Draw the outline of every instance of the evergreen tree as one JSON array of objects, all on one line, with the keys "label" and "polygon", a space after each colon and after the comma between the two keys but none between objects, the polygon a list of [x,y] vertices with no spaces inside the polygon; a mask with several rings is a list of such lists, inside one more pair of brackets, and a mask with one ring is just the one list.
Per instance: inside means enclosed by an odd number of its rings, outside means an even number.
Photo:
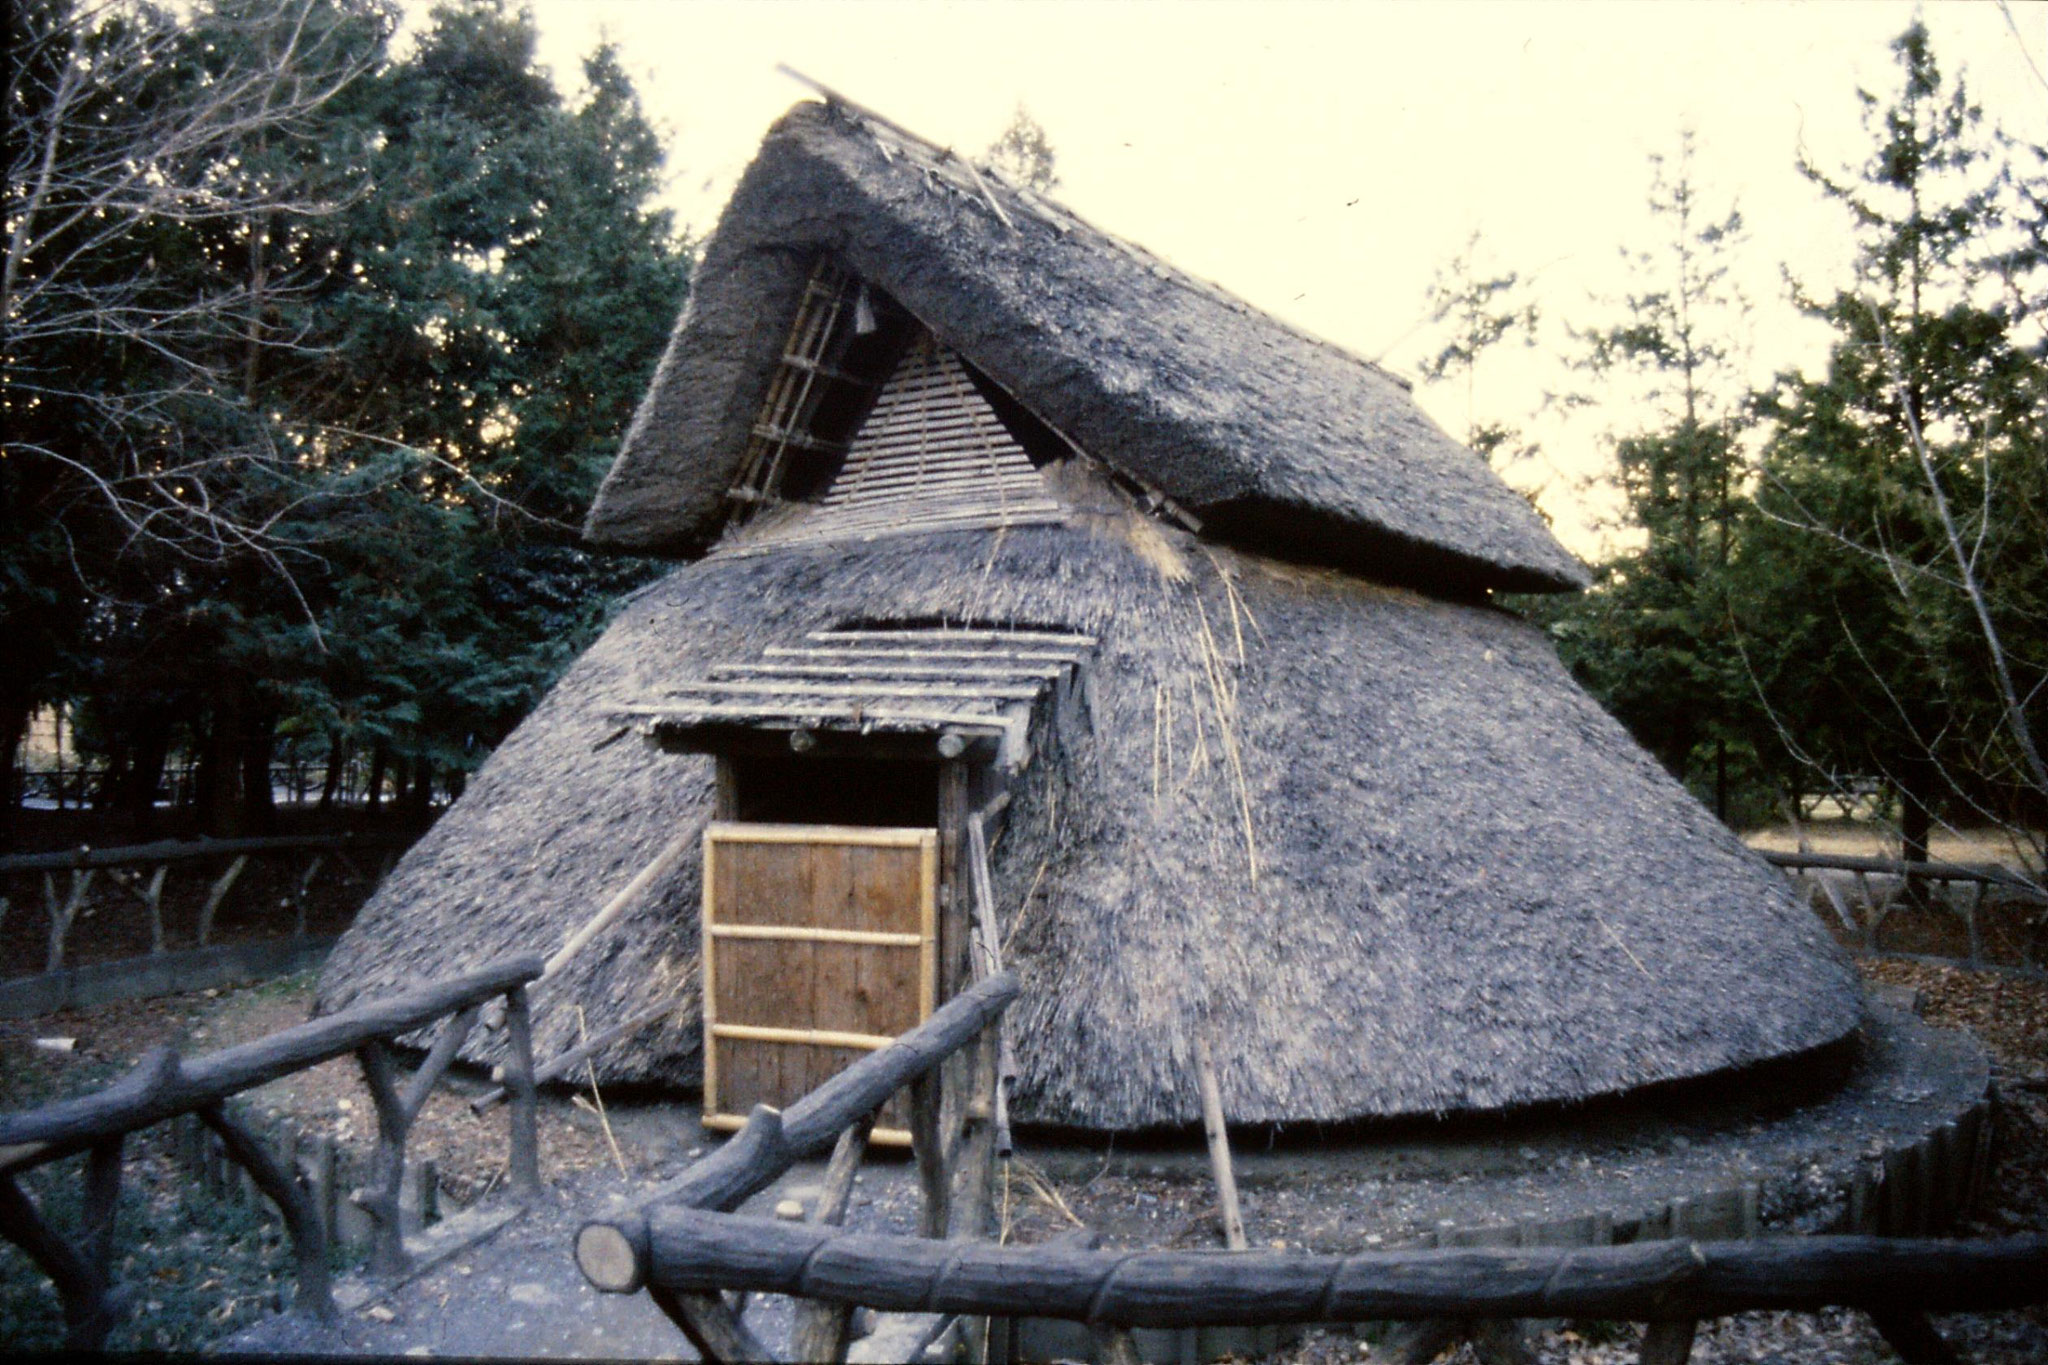
[{"label": "evergreen tree", "polygon": [[415,791],[429,769],[472,768],[528,710],[591,636],[611,599],[649,574],[646,562],[594,557],[577,544],[577,529],[650,373],[687,283],[687,257],[666,211],[651,208],[664,154],[613,51],[602,48],[585,63],[586,98],[569,109],[535,59],[531,17],[489,2],[440,6],[411,60],[390,72],[379,91],[380,148],[370,167],[381,191],[352,214],[337,249],[351,261],[352,285],[333,300],[339,344],[314,381],[334,426],[376,433],[434,457],[407,482],[415,509],[373,527],[374,555],[352,557],[328,610],[334,633],[384,643],[328,670],[332,697],[317,726],[409,773]]},{"label": "evergreen tree", "polygon": [[[161,496],[181,451],[201,455],[213,548],[108,533],[108,499],[70,494],[47,545],[10,546],[4,591],[58,623],[30,700],[67,695],[83,704],[81,731],[108,761],[108,800],[146,811],[168,750],[192,747],[208,826],[222,831],[261,825],[269,800],[268,766],[280,735],[362,753],[414,804],[476,762],[519,719],[593,631],[613,594],[646,576],[642,562],[594,559],[577,545],[576,529],[656,358],[687,282],[687,256],[666,213],[651,208],[663,154],[613,53],[601,50],[584,67],[588,96],[570,108],[535,61],[531,19],[487,0],[441,6],[407,60],[381,58],[387,18],[367,0],[309,0],[300,21],[371,22],[358,33],[377,52],[281,129],[256,121],[234,148],[234,173],[254,187],[226,213],[151,221],[139,206],[92,267],[113,292],[212,290],[234,302],[187,351],[209,406],[166,409],[156,455],[139,463],[145,493]],[[277,11],[263,0],[215,0],[191,22],[219,13],[237,41],[270,41],[250,16]],[[54,495],[18,499],[11,484],[6,515],[34,526]],[[55,369],[55,349],[30,354],[9,341],[10,402],[25,358]],[[151,376],[102,370],[98,388],[131,394]],[[243,62],[217,33],[198,45],[215,64]],[[32,412],[46,430],[65,431],[46,400]],[[75,572],[79,541],[105,552]]]},{"label": "evergreen tree", "polygon": [[1765,403],[1773,424],[1743,558],[1743,619],[1785,642],[1761,680],[1764,698],[1804,755],[1825,771],[1880,774],[1900,796],[1904,855],[1924,859],[1932,823],[1947,813],[2039,826],[2048,794],[2034,737],[2048,718],[2048,588],[2043,513],[2048,506],[2048,444],[2044,444],[2044,355],[2018,279],[2038,279],[2040,252],[2006,215],[2016,172],[1999,156],[1961,82],[1946,80],[1917,21],[1894,43],[1899,85],[1887,99],[1859,91],[1873,150],[1856,175],[1833,175],[1802,162],[1809,179],[1850,213],[1857,245],[1855,286],[1804,304],[1837,333],[1825,377],[1782,376]]},{"label": "evergreen tree", "polygon": [[1438,269],[1427,290],[1427,323],[1439,336],[1434,348],[1418,365],[1425,380],[1434,384],[1463,379],[1466,422],[1465,443],[1498,467],[1535,456],[1536,450],[1522,441],[1520,431],[1497,420],[1481,420],[1477,398],[1477,375],[1482,359],[1505,340],[1518,335],[1524,346],[1533,346],[1540,311],[1529,295],[1529,286],[1518,272],[1485,267],[1480,234],[1475,230],[1463,249]]},{"label": "evergreen tree", "polygon": [[1670,770],[1710,796],[1719,815],[1730,817],[1732,786],[1747,774],[1755,709],[1741,651],[1729,628],[1728,582],[1743,479],[1740,439],[1747,424],[1745,389],[1739,363],[1746,303],[1729,281],[1732,257],[1743,231],[1739,211],[1707,209],[1694,177],[1692,136],[1682,133],[1674,161],[1653,156],[1649,208],[1665,234],[1654,249],[1622,252],[1636,286],[1614,305],[1618,319],[1574,334],[1585,348],[1577,364],[1602,382],[1604,404],[1657,411],[1658,424],[1615,439],[1616,477],[1637,543],[1601,565],[1596,587],[1579,599],[1540,608],[1573,670]]},{"label": "evergreen tree", "polygon": [[1060,184],[1056,169],[1056,154],[1044,129],[1020,101],[1015,110],[1011,121],[984,152],[982,161],[1016,183],[1036,193],[1048,193]]}]

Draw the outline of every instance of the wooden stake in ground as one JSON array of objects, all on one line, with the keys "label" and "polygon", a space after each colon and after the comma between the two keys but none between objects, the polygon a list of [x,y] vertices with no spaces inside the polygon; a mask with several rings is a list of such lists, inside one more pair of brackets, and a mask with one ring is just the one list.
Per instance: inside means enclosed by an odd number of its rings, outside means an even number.
[{"label": "wooden stake in ground", "polygon": [[1203,1109],[1204,1129],[1218,1191],[1227,1247],[1235,1251],[1247,1248],[1216,1071],[1205,1024],[1198,1027],[1195,1039],[1197,1074]]}]

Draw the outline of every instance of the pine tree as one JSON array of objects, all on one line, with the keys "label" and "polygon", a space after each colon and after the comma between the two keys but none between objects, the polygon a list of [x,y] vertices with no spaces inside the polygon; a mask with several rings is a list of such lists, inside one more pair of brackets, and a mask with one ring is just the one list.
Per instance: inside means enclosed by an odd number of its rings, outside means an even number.
[{"label": "pine tree", "polygon": [[1962,82],[1946,80],[1917,21],[1894,42],[1899,84],[1887,98],[1859,91],[1872,152],[1853,176],[1800,164],[1815,185],[1850,214],[1857,245],[1855,286],[1803,303],[1837,333],[1825,377],[1782,376],[1764,409],[1776,426],[1764,458],[1746,557],[1747,620],[1782,634],[1788,644],[1762,690],[1780,719],[1822,769],[1880,774],[1899,795],[1904,856],[1924,859],[1933,822],[1946,814],[2037,826],[2048,800],[2037,742],[2048,709],[2048,586],[2042,513],[2048,506],[2048,447],[2043,438],[2044,367],[2038,327],[2013,283],[2040,268],[2007,213],[2016,171],[1998,152]]},{"label": "pine tree", "polygon": [[1466,423],[1465,444],[1500,468],[1536,455],[1517,428],[1496,420],[1481,420],[1477,398],[1477,377],[1482,359],[1508,338],[1518,336],[1524,346],[1533,346],[1540,313],[1520,272],[1493,269],[1485,265],[1480,233],[1475,231],[1461,250],[1439,268],[1426,291],[1427,323],[1439,337],[1433,349],[1418,364],[1425,381],[1436,383],[1463,380]]},{"label": "pine tree", "polygon": [[1741,359],[1747,304],[1729,278],[1744,226],[1737,209],[1707,209],[1694,175],[1692,135],[1681,134],[1675,158],[1653,157],[1648,204],[1663,233],[1655,248],[1622,252],[1636,287],[1609,307],[1619,319],[1574,333],[1584,350],[1576,363],[1603,385],[1598,401],[1628,411],[1644,406],[1659,413],[1658,424],[1615,439],[1616,477],[1637,543],[1600,566],[1600,581],[1584,598],[1545,609],[1564,656],[1581,678],[1668,769],[1710,794],[1718,814],[1731,814],[1731,752],[1742,769],[1753,747],[1746,723],[1753,713],[1742,657],[1729,629],[1728,582],[1742,482],[1741,436],[1748,422]]}]

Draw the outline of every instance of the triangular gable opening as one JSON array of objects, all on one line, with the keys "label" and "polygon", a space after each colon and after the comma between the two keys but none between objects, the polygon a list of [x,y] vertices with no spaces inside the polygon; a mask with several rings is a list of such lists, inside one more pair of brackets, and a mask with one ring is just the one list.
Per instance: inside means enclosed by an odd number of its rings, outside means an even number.
[{"label": "triangular gable opening", "polygon": [[813,276],[730,497],[734,504],[722,550],[742,552],[794,544],[908,532],[996,527],[1062,520],[1064,512],[1039,475],[1037,466],[1066,454],[1062,443],[899,307],[828,262]]}]

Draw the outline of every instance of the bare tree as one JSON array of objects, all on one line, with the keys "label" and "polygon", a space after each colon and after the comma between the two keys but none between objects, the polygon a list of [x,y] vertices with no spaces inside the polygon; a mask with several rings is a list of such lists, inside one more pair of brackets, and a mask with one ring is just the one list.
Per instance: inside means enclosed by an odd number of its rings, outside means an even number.
[{"label": "bare tree", "polygon": [[[314,151],[320,112],[379,59],[390,20],[377,6],[320,0],[223,0],[175,13],[138,0],[22,0],[10,13],[4,265],[0,265],[0,316],[6,320],[4,402],[10,456],[42,465],[30,487],[55,514],[84,503],[131,545],[211,562],[248,554],[275,561],[274,527],[309,492],[307,449],[248,411],[260,351],[296,348],[300,339],[274,325],[280,303],[303,284],[264,269],[263,241],[293,223],[335,214],[363,189],[358,170]],[[255,269],[232,266],[216,244],[237,241]]]},{"label": "bare tree", "polygon": [[[1880,330],[1885,370],[1903,416],[1918,470],[1939,523],[1945,565],[1888,563],[1903,591],[1909,574],[1930,575],[1966,600],[1990,666],[2005,754],[1987,753],[1984,758],[2010,774],[2010,779],[2031,795],[2035,809],[2048,808],[2048,767],[2028,716],[2029,705],[2048,691],[2048,668],[2037,669],[2039,677],[2021,678],[2014,675],[2013,656],[1996,621],[1980,570],[1988,536],[1995,521],[1996,476],[1993,460],[1983,458],[1981,500],[1967,527],[1953,507],[1922,430],[1895,342]],[[2024,821],[2005,821],[2010,839],[2027,852],[2038,881],[2048,869],[2048,831],[2026,828]],[[1965,785],[1944,771],[1945,782],[1968,800]]]},{"label": "bare tree", "polygon": [[1893,43],[1900,79],[1888,98],[1860,91],[1871,155],[1849,174],[1825,173],[1802,154],[1800,171],[1853,216],[1856,284],[1817,301],[1794,289],[1804,309],[1837,330],[1825,378],[1788,373],[1759,402],[1774,426],[1760,460],[1741,567],[1751,586],[1752,647],[1782,635],[1775,674],[1757,682],[1772,723],[1800,734],[1790,752],[1826,777],[1830,766],[1882,777],[1900,799],[1899,849],[1909,862],[1928,858],[1932,828],[1946,819],[2000,829],[2020,860],[2040,875],[2048,786],[2038,733],[2048,688],[2048,464],[2043,402],[2048,393],[2048,345],[2036,300],[2048,261],[2037,229],[2042,182],[2011,155],[2012,139],[1986,139],[1980,108],[1939,69],[1925,28],[1916,19]]}]

